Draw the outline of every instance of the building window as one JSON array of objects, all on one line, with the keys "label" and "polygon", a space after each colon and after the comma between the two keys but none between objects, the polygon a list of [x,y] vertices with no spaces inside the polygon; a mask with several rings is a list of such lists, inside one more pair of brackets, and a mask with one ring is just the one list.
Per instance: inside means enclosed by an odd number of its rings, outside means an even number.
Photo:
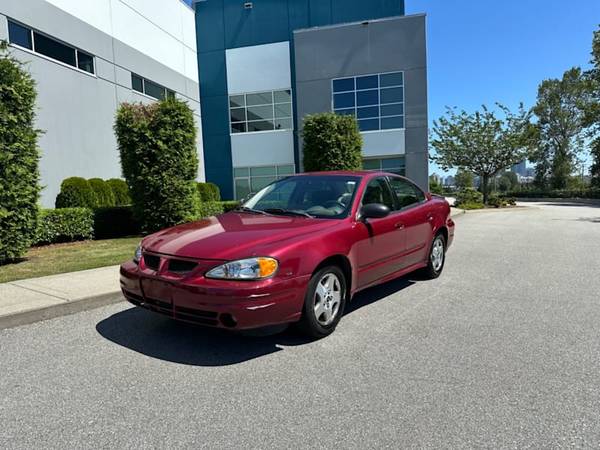
[{"label": "building window", "polygon": [[405,157],[392,157],[390,158],[373,158],[363,159],[363,167],[365,170],[380,171],[388,172],[393,173],[404,176],[405,174]]},{"label": "building window", "polygon": [[9,36],[9,43],[16,45],[52,59],[79,69],[92,74],[95,74],[94,56],[63,43],[46,35],[25,26],[9,20],[8,22]]},{"label": "building window", "polygon": [[166,98],[175,98],[175,93],[172,91],[158,84],[153,82],[133,73],[132,74],[132,89],[136,91],[149,96],[158,100],[163,100]]},{"label": "building window", "polygon": [[291,90],[280,90],[278,91],[272,91],[234,95],[229,96],[230,121],[231,133],[241,133],[262,131],[289,130],[293,129],[292,116],[292,103]]},{"label": "building window", "polygon": [[246,167],[234,168],[234,179],[235,199],[240,200],[249,194],[257,192],[272,182],[295,173],[295,165],[282,165],[280,166],[268,166]]},{"label": "building window", "polygon": [[378,74],[337,79],[332,80],[332,108],[335,113],[343,115],[351,115],[357,118],[360,130],[367,131],[394,129],[401,129],[405,127],[404,118],[404,76],[403,72]]}]

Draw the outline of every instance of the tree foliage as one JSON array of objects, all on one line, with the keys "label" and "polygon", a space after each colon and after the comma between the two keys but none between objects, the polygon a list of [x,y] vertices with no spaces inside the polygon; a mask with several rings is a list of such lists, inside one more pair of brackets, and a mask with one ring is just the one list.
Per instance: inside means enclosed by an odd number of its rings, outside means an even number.
[{"label": "tree foliage", "polygon": [[362,140],[356,119],[351,116],[328,113],[320,113],[306,116],[304,120],[303,139],[304,171],[358,170],[362,169]]},{"label": "tree foliage", "polygon": [[110,185],[104,180],[100,178],[93,178],[88,180],[90,186],[96,195],[97,203],[97,207],[115,207],[115,196],[112,190]]},{"label": "tree foliage", "polygon": [[112,191],[115,198],[115,206],[124,206],[131,205],[131,198],[129,193],[129,189],[125,180],[117,178],[107,179],[106,183],[110,186]]},{"label": "tree foliage", "polygon": [[39,180],[39,161],[40,155],[37,142],[40,131],[35,128],[35,109],[36,95],[35,82],[21,64],[8,53],[6,43],[0,40],[0,263],[21,257],[35,238],[38,219],[38,200],[40,191]]},{"label": "tree foliage", "polygon": [[533,109],[537,117],[538,139],[537,149],[532,156],[532,160],[538,163],[536,167],[536,177],[537,184],[546,184],[547,180],[553,189],[562,189],[566,187],[569,178],[574,168],[574,161],[584,148],[585,115],[584,111],[588,98],[589,89],[580,68],[575,67],[565,72],[561,79],[552,79],[544,80],[538,88],[537,102]]},{"label": "tree foliage", "polygon": [[123,174],[129,187],[133,203],[134,216],[139,221],[144,232],[150,232],[177,224],[196,219],[200,211],[200,205],[196,182],[198,163],[196,144],[196,128],[192,111],[187,104],[176,99],[168,99],[151,105],[131,104],[122,104],[117,113],[115,128],[119,149]]},{"label": "tree foliage", "polygon": [[483,105],[481,110],[470,113],[463,111],[458,112],[452,108],[448,108],[446,115],[435,121],[433,126],[431,144],[436,153],[431,159],[446,170],[454,167],[469,171],[480,176],[484,202],[487,202],[490,179],[506,168],[527,158],[534,140],[535,131],[530,121],[531,112],[526,110],[520,105],[518,112],[513,114],[506,106],[498,104],[499,109],[503,112],[503,118],[497,117],[495,113]]},{"label": "tree foliage", "polygon": [[472,173],[466,170],[458,169],[454,177],[455,181],[455,185],[457,189],[461,189],[472,188],[474,185],[474,177]]},{"label": "tree foliage", "polygon": [[596,187],[600,187],[600,27],[594,32],[592,44],[592,57],[591,61],[592,67],[585,75],[590,96],[589,102],[585,109],[584,124],[587,128],[587,136],[590,140],[590,153],[592,157],[592,164],[590,170],[590,174],[592,178],[592,185]]},{"label": "tree foliage", "polygon": [[443,194],[443,187],[439,180],[437,176],[433,175],[429,175],[429,189],[431,193],[440,195]]},{"label": "tree foliage", "polygon": [[56,198],[55,205],[56,208],[88,208],[92,209],[98,207],[98,198],[96,193],[89,181],[81,177],[69,177],[62,181],[60,191]]}]

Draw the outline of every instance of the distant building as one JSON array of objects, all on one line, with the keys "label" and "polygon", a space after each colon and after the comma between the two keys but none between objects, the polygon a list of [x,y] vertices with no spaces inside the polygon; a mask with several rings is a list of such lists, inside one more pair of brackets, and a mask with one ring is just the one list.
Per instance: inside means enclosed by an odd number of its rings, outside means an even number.
[{"label": "distant building", "polygon": [[449,187],[455,186],[455,177],[451,176],[449,176],[445,178],[443,185]]},{"label": "distant building", "polygon": [[527,169],[526,160],[524,160],[519,163],[512,166],[511,171],[519,176],[527,176]]}]

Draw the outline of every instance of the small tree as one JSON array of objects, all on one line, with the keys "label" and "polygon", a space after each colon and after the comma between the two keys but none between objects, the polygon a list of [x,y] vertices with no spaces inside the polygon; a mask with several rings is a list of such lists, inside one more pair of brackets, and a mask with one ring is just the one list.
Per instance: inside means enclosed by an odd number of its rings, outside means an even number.
[{"label": "small tree", "polygon": [[39,160],[40,156],[37,141],[40,132],[34,127],[36,94],[35,83],[30,75],[17,60],[7,53],[7,44],[0,40],[0,263],[19,258],[23,255],[35,237],[38,219],[39,177]]},{"label": "small tree", "polygon": [[306,116],[304,120],[303,138],[304,170],[309,171],[356,170],[362,169],[362,140],[356,119],[351,116],[328,113],[320,113]]},{"label": "small tree", "polygon": [[589,87],[580,68],[572,68],[564,73],[562,79],[549,79],[542,82],[538,89],[537,102],[533,110],[538,119],[539,141],[537,150],[533,156],[534,161],[541,162],[540,169],[544,169],[548,172],[551,187],[555,189],[564,189],[573,170],[576,157],[582,151],[584,142],[585,117],[584,108],[589,99]]},{"label": "small tree", "polygon": [[455,181],[455,185],[457,189],[463,189],[472,188],[474,185],[474,177],[472,173],[464,170],[458,169],[454,177]]},{"label": "small tree", "polygon": [[135,217],[140,222],[143,231],[150,232],[173,225],[196,219],[199,213],[199,199],[195,180],[197,176],[198,166],[196,143],[196,128],[192,111],[185,102],[174,99],[168,99],[151,105],[131,104],[122,104],[117,113],[115,128],[119,147],[123,174],[130,189]]},{"label": "small tree", "polygon": [[512,165],[521,161],[527,157],[533,142],[534,130],[530,122],[530,112],[525,110],[521,104],[517,114],[513,114],[505,106],[497,104],[504,114],[504,119],[497,118],[494,113],[483,106],[481,111],[470,114],[464,111],[457,113],[453,108],[448,108],[446,115],[435,121],[432,133],[431,145],[437,153],[431,159],[446,170],[455,167],[473,172],[480,177],[484,203],[487,203],[489,191],[489,181],[501,171]]},{"label": "small tree", "polygon": [[429,189],[432,194],[436,194],[440,195],[443,194],[443,187],[441,183],[439,181],[438,177],[434,175],[430,175],[429,178]]}]

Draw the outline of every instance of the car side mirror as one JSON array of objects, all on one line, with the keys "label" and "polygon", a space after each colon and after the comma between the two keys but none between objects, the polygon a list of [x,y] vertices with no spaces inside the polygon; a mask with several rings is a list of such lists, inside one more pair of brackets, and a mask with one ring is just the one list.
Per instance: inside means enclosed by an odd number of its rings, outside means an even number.
[{"label": "car side mirror", "polygon": [[373,203],[362,206],[360,210],[360,215],[361,219],[378,218],[382,218],[387,216],[391,213],[390,208],[383,204],[377,203]]}]

